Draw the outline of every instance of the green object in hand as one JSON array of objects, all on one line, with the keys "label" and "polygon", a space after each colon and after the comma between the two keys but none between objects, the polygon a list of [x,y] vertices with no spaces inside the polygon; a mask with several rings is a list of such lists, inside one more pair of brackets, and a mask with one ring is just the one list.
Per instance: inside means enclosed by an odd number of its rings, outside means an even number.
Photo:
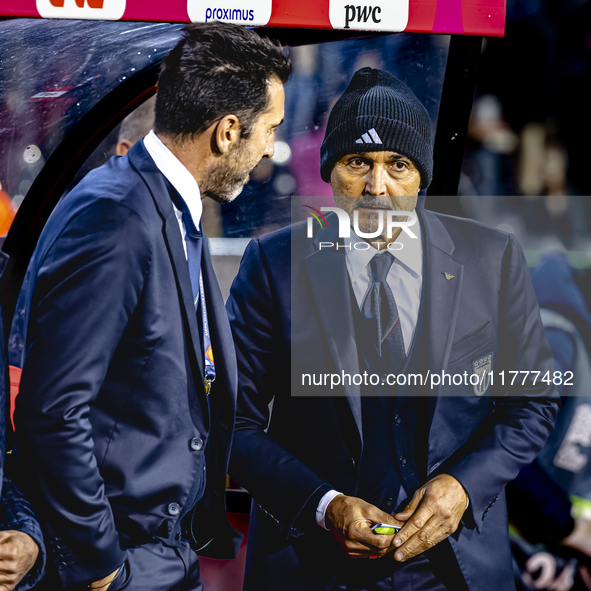
[{"label": "green object in hand", "polygon": [[371,529],[375,534],[388,535],[393,535],[402,529],[399,527],[382,523],[377,523],[372,526]]}]

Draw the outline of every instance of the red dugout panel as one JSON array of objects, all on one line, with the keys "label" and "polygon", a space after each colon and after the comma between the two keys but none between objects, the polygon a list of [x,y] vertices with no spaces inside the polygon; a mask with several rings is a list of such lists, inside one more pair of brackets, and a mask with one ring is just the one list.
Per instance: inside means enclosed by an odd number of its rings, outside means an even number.
[{"label": "red dugout panel", "polygon": [[111,20],[174,22],[199,22],[219,20],[254,26],[289,27],[393,32],[410,32],[492,36],[503,36],[505,26],[505,0],[309,0],[305,2],[295,0],[168,0],[0,0],[0,16]]}]

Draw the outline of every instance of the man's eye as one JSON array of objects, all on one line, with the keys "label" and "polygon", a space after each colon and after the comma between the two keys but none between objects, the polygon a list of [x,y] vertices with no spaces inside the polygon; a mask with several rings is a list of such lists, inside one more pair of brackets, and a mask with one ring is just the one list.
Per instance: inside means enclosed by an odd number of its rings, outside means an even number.
[{"label": "man's eye", "polygon": [[364,159],[360,158],[354,158],[349,161],[350,165],[355,168],[359,168],[367,166],[367,162]]},{"label": "man's eye", "polygon": [[408,170],[408,164],[403,160],[397,160],[391,164],[390,165],[390,170],[391,170],[396,173],[405,172]]}]

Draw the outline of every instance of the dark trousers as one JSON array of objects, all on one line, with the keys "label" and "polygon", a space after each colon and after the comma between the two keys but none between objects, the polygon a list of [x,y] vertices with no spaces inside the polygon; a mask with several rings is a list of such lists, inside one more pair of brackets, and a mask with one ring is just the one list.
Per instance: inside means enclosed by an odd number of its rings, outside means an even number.
[{"label": "dark trousers", "polygon": [[443,542],[436,552],[431,551],[417,556],[401,564],[394,561],[393,552],[379,559],[372,560],[356,559],[348,573],[337,579],[334,591],[468,591],[462,575],[452,550],[447,543]]},{"label": "dark trousers", "polygon": [[[172,547],[155,538],[155,541],[127,549],[128,558],[122,571],[108,588],[108,591],[203,591],[203,586],[200,579],[198,557],[184,540],[179,547]],[[57,591],[62,588],[57,579],[50,572],[33,591]]]},{"label": "dark trousers", "polygon": [[306,541],[307,535],[303,535],[291,544],[271,554],[258,553],[258,560],[248,559],[243,591],[469,591],[449,541],[443,541],[430,550],[403,563],[395,562],[392,552],[379,559],[353,559],[348,557],[337,543],[326,536],[321,536]]},{"label": "dark trousers", "polygon": [[[428,560],[421,555],[394,569],[385,569],[381,576],[367,576],[367,572],[360,572],[345,580],[338,580],[333,591],[452,591],[456,591],[456,589],[444,585],[434,574]],[[392,563],[393,559],[391,555],[378,559]]]}]

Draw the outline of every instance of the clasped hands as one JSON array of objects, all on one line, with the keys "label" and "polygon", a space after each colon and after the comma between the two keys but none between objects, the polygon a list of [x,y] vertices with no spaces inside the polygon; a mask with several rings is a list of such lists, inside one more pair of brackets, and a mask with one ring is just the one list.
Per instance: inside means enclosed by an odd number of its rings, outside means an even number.
[{"label": "clasped hands", "polygon": [[[395,560],[403,562],[427,550],[455,532],[466,509],[467,495],[460,482],[448,474],[442,474],[435,477],[416,491],[413,497],[404,510],[392,516],[359,498],[339,495],[334,498],[327,507],[325,521],[327,525],[349,556],[353,558],[370,558],[381,557],[393,551]],[[374,534],[370,528],[373,524],[381,522],[403,528],[396,535],[384,535]]]}]

